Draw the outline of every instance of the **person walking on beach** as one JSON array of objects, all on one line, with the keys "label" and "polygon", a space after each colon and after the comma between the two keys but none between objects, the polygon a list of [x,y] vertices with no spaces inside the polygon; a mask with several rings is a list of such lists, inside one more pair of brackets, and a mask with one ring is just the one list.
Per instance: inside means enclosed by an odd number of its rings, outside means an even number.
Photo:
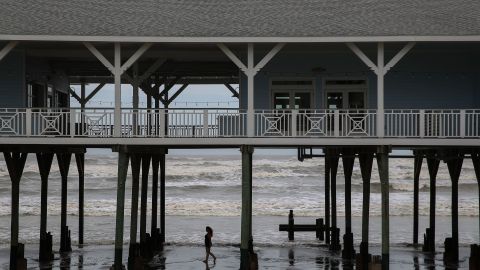
[{"label": "person walking on beach", "polygon": [[209,255],[211,255],[214,259],[214,265],[216,262],[216,257],[211,251],[212,244],[211,239],[213,235],[213,231],[211,227],[207,226],[206,229],[207,234],[205,236],[205,242],[206,254],[206,258],[203,262],[208,264]]}]

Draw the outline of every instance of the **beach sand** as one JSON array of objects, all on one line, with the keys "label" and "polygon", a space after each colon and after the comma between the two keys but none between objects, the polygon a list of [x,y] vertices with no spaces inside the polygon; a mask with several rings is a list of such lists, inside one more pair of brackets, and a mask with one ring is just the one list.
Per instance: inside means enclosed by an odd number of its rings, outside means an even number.
[{"label": "beach sand", "polygon": [[[254,249],[258,255],[260,269],[350,269],[344,266],[339,253],[330,253],[326,247],[321,246],[317,247],[258,247]],[[109,245],[101,246],[86,246],[81,249],[75,249],[69,256],[61,256],[57,252],[52,265],[38,265],[36,250],[28,250],[26,254],[29,269],[46,269],[50,267],[57,269],[63,268],[78,269],[107,269],[111,266],[113,259],[113,246]],[[167,245],[164,251],[156,256],[149,265],[153,269],[172,269],[179,270],[208,269],[203,262],[205,252],[203,246],[175,246]],[[445,269],[441,253],[437,253],[433,262],[430,256],[412,248],[392,247],[390,269]],[[215,266],[210,258],[209,269],[238,269],[240,257],[239,247],[222,246],[211,249],[217,257],[217,262]],[[461,247],[461,259],[458,269],[468,269],[468,248]],[[8,249],[0,249],[0,264],[3,269],[8,269]],[[370,249],[373,254],[380,254],[380,247],[375,246]],[[124,260],[126,264],[128,246],[124,246]]]}]

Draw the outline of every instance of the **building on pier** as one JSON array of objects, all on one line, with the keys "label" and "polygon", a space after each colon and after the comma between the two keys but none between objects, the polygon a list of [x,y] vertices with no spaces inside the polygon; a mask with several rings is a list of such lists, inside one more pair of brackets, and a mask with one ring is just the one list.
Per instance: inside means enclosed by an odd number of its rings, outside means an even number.
[{"label": "building on pier", "polygon": [[[86,147],[106,147],[119,152],[119,181],[116,268],[123,263],[121,255],[125,169],[130,161],[137,174],[140,169],[140,161],[154,159],[158,170],[168,148],[211,147],[241,147],[244,164],[241,253],[246,256],[251,233],[251,158],[254,147],[296,147],[304,158],[306,148],[324,148],[329,165],[326,179],[334,180],[339,157],[349,164],[357,157],[361,158],[363,180],[369,182],[373,157],[377,157],[383,184],[383,261],[388,268],[388,159],[391,149],[415,150],[417,164],[426,157],[433,182],[440,159],[446,161],[454,183],[458,181],[462,161],[466,154],[478,163],[480,128],[480,22],[476,12],[480,7],[479,2],[467,0],[432,3],[420,0],[402,1],[358,1],[348,6],[340,1],[298,1],[294,2],[246,1],[186,1],[180,2],[143,0],[135,2],[117,1],[102,4],[97,1],[83,0],[76,4],[3,0],[0,14],[0,148],[5,154],[16,193],[12,221],[12,262],[16,260],[18,245],[18,185],[26,153],[50,156],[40,169],[47,180],[53,152],[57,154],[60,164],[69,164],[71,154],[76,153],[79,170],[83,170],[83,154]],[[189,109],[168,107],[186,88],[198,84],[221,84],[239,100],[239,108]],[[107,108],[90,107],[88,103],[107,83],[114,86],[114,105]],[[121,88],[128,84],[133,86],[132,106],[122,107]],[[458,259],[458,228],[453,219],[451,244],[453,260]],[[139,106],[139,95],[147,95],[147,106]],[[366,235],[362,235],[362,244],[368,248],[368,221]],[[78,100],[80,108],[69,107],[72,99]],[[89,93],[85,89],[90,83],[97,87]],[[434,235],[434,209],[430,225]],[[80,92],[72,90],[73,85],[80,85]],[[61,171],[68,175],[68,166]]]}]

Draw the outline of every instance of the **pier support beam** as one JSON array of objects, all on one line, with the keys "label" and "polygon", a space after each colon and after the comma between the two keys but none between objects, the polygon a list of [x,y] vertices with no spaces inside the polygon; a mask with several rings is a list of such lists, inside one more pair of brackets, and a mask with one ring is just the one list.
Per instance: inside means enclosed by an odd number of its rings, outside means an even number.
[{"label": "pier support beam", "polygon": [[152,247],[154,250],[158,250],[160,243],[160,233],[157,227],[158,209],[158,199],[159,177],[159,171],[160,155],[156,154],[152,154],[152,191],[151,224],[151,231]]},{"label": "pier support beam", "polygon": [[389,161],[389,157],[390,148],[387,146],[380,146],[376,154],[379,173],[381,185],[381,198],[382,232],[382,270],[389,270],[389,245],[390,241],[389,236]]},{"label": "pier support beam", "polygon": [[[479,202],[479,212],[480,210],[480,152],[475,152],[471,154],[471,157],[474,168],[478,186]],[[480,236],[480,214],[479,216],[479,238]],[[480,244],[480,238],[478,241],[479,241]]]},{"label": "pier support beam", "polygon": [[360,153],[359,156],[360,166],[362,178],[363,186],[363,191],[362,214],[362,238],[360,246],[360,257],[362,269],[368,269],[368,264],[370,259],[369,250],[369,217],[370,195],[370,186],[371,176],[373,161],[373,153]]},{"label": "pier support beam", "polygon": [[148,255],[151,253],[147,246],[148,238],[146,231],[147,211],[148,184],[151,156],[150,154],[142,154],[142,177],[141,194],[140,217],[140,242],[141,252],[143,257],[150,257],[146,255]]},{"label": "pier support beam", "polygon": [[[325,162],[324,168],[325,172],[324,190],[325,208],[325,224],[326,228],[330,228],[330,159],[326,156],[327,150],[328,149],[324,149],[325,154],[325,158],[324,162]],[[330,230],[328,229],[326,230],[325,231],[325,242],[326,244],[330,244],[331,234]]]},{"label": "pier support beam", "polygon": [[429,173],[430,189],[430,195],[429,218],[429,228],[427,228],[424,238],[424,242],[423,251],[428,252],[435,253],[435,226],[436,204],[436,179],[440,161],[436,157],[431,154],[428,154],[426,159]]},{"label": "pier support beam", "polygon": [[119,270],[124,269],[122,257],[123,253],[124,212],[125,196],[125,186],[127,175],[129,160],[129,155],[123,151],[118,151],[118,156],[117,189],[117,194],[116,217],[115,242],[114,264],[112,268],[115,270]]},{"label": "pier support beam", "polygon": [[40,262],[51,261],[54,257],[52,251],[52,237],[51,233],[47,233],[47,222],[48,190],[48,179],[52,164],[54,155],[53,153],[46,152],[42,153],[37,153],[36,156],[40,174],[41,180],[41,198],[40,209],[41,207],[40,216],[40,236],[39,259]]},{"label": "pier support beam", "polygon": [[331,184],[331,213],[332,217],[331,236],[331,242],[330,249],[333,251],[337,251],[341,249],[340,240],[339,230],[337,226],[337,212],[336,189],[336,179],[337,175],[339,158],[336,150],[329,156],[330,162],[330,168],[331,178],[330,176]]},{"label": "pier support beam", "polygon": [[342,251],[342,258],[350,260],[354,258],[355,254],[353,237],[352,228],[351,201],[351,183],[354,163],[355,157],[354,153],[350,151],[344,151],[342,157],[343,167],[344,171],[345,185],[345,233],[343,239],[344,247]]},{"label": "pier support beam", "polygon": [[413,242],[414,246],[418,246],[418,236],[419,216],[419,183],[420,175],[423,159],[423,155],[419,153],[414,153],[414,197],[413,218]]},{"label": "pier support beam", "polygon": [[27,156],[27,153],[11,152],[4,152],[4,156],[5,160],[12,184],[11,209],[11,238],[10,261],[10,270],[22,269],[26,269],[27,263],[23,253],[24,250],[23,245],[18,242],[19,230],[19,193],[21,176],[22,176]]},{"label": "pier support beam", "polygon": [[68,183],[68,175],[70,164],[72,154],[68,152],[58,152],[57,155],[57,159],[60,172],[61,176],[61,227],[60,248],[60,252],[68,252],[72,251],[71,246],[71,242],[70,231],[67,225],[67,199],[68,191],[67,187]]},{"label": "pier support beam", "polygon": [[240,149],[242,156],[242,199],[241,222],[241,255],[240,270],[245,270],[249,269],[249,248],[250,242],[252,238],[252,158],[254,149],[253,146],[243,145]]},{"label": "pier support beam", "polygon": [[139,245],[137,242],[137,236],[138,208],[139,186],[140,173],[141,161],[141,156],[138,154],[131,154],[131,160],[132,182],[131,212],[130,231],[130,241],[129,250],[128,265],[128,269],[133,269],[139,255]]},{"label": "pier support beam", "polygon": [[78,245],[79,247],[83,247],[84,241],[84,174],[85,154],[83,153],[76,153],[75,156],[77,167],[79,178],[79,206],[78,204],[79,210],[79,216],[78,220],[79,224],[78,231]]},{"label": "pier support beam", "polygon": [[165,161],[166,157],[165,153],[164,153],[160,155],[160,198],[161,196],[160,203],[160,234],[160,241],[162,245],[162,249],[165,242],[165,174],[166,166]]},{"label": "pier support beam", "polygon": [[452,238],[445,238],[445,247],[444,260],[447,262],[457,262],[459,258],[459,249],[458,226],[458,183],[460,174],[464,159],[463,154],[456,154],[452,157],[449,157],[447,161],[446,161],[452,184],[452,201],[451,205],[452,213]]}]

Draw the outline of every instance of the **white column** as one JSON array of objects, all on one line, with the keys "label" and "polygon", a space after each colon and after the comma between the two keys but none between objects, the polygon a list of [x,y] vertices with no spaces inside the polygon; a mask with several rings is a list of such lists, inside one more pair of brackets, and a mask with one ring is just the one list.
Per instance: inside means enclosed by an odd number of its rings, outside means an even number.
[{"label": "white column", "polygon": [[254,79],[255,75],[254,66],[254,47],[252,43],[248,43],[248,57],[247,70],[246,74],[248,83],[247,82],[248,91],[247,89],[248,94],[247,117],[247,137],[254,137],[254,120],[255,122],[254,113]]},{"label": "white column", "polygon": [[121,73],[122,75],[121,66],[121,50],[120,43],[115,43],[114,48],[114,72],[115,94],[115,98],[114,121],[114,137],[121,137]]},{"label": "white column", "polygon": [[253,137],[255,133],[254,101],[254,78],[257,73],[282,49],[285,44],[281,43],[276,44],[273,49],[271,49],[255,66],[254,59],[254,47],[252,43],[248,43],[247,58],[247,65],[244,65],[240,59],[226,46],[223,44],[218,44],[218,47],[238,66],[240,70],[242,70],[247,77],[247,92],[248,96],[247,103],[247,137]]},{"label": "white column", "polygon": [[377,137],[384,137],[384,121],[385,117],[384,112],[384,78],[385,74],[384,53],[384,43],[378,43],[377,62],[377,116],[376,120],[377,126]]}]

